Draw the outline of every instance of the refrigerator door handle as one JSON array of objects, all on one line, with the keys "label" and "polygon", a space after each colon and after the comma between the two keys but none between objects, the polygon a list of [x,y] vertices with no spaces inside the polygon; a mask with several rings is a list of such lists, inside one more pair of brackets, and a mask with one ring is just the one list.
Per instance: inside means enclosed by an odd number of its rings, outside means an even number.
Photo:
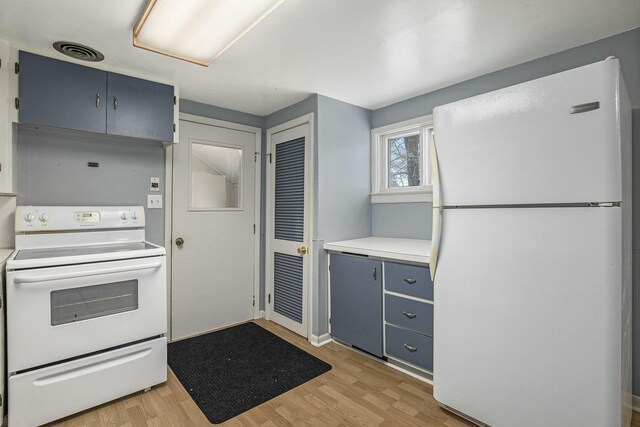
[{"label": "refrigerator door handle", "polygon": [[442,206],[441,201],[439,171],[438,159],[434,131],[432,131],[431,136],[431,140],[429,146],[430,173],[431,177],[432,191],[432,199],[434,208]]},{"label": "refrigerator door handle", "polygon": [[430,269],[431,280],[434,281],[436,272],[438,259],[441,236],[442,208],[440,196],[440,187],[438,161],[434,134],[432,131],[430,147],[431,178],[433,195],[433,210],[432,233],[432,241],[430,257]]}]

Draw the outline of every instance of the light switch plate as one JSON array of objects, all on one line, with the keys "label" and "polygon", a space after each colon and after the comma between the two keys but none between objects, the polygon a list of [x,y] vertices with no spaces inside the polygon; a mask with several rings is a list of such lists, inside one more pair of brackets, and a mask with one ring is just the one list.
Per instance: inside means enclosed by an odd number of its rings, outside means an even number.
[{"label": "light switch plate", "polygon": [[150,180],[150,191],[156,192],[160,191],[159,185],[160,183],[160,178],[158,177],[151,177]]},{"label": "light switch plate", "polygon": [[150,209],[158,209],[162,208],[162,195],[148,195],[147,198],[147,208]]}]

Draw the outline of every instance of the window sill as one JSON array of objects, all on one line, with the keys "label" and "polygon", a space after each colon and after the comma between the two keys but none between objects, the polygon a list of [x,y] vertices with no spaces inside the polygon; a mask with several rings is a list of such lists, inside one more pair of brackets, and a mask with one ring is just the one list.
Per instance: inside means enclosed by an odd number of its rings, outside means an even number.
[{"label": "window sill", "polygon": [[429,192],[409,192],[387,193],[379,193],[371,194],[371,203],[408,203],[429,202],[433,202],[433,196],[432,192],[428,191]]}]

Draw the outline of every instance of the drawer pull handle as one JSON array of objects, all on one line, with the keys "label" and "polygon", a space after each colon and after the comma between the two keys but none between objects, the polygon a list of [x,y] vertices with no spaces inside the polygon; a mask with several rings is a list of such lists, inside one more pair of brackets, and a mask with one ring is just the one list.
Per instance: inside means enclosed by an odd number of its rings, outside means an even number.
[{"label": "drawer pull handle", "polygon": [[404,278],[404,281],[409,284],[414,284],[416,283],[416,279],[414,278]]},{"label": "drawer pull handle", "polygon": [[407,350],[411,352],[415,352],[417,351],[417,347],[410,345],[405,343],[404,346]]},{"label": "drawer pull handle", "polygon": [[403,313],[407,318],[412,319],[416,317],[416,314],[414,313],[404,311]]}]

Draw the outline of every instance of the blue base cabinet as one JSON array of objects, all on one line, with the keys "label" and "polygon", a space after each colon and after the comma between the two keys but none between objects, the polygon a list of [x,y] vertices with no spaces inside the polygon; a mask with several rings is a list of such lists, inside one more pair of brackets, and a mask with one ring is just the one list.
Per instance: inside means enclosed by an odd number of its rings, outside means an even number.
[{"label": "blue base cabinet", "polygon": [[330,317],[331,335],[337,339],[379,357],[383,357],[382,306],[382,263],[376,260],[354,256],[338,254],[330,254],[330,266],[331,284],[330,297],[331,313]]},{"label": "blue base cabinet", "polygon": [[416,369],[433,372],[433,332],[434,312],[433,297],[434,291],[428,266],[411,265],[394,262],[385,262],[384,284],[385,312],[385,356],[409,364]]},{"label": "blue base cabinet", "polygon": [[329,260],[330,270],[330,330],[333,338],[374,355],[400,364],[426,376],[432,375],[433,367],[434,323],[433,286],[430,277],[428,265],[418,265],[335,252],[331,252]]},{"label": "blue base cabinet", "polygon": [[21,51],[19,55],[19,101],[18,116],[21,123],[47,126],[168,142],[172,142],[174,138],[174,90],[173,86],[100,70]]}]

